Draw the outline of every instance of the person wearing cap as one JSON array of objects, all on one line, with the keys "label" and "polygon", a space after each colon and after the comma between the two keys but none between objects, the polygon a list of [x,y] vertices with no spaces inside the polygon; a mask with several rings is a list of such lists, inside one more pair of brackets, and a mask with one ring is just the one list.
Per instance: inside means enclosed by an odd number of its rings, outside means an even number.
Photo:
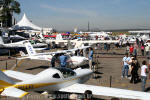
[{"label": "person wearing cap", "polygon": [[131,62],[128,62],[132,59],[128,56],[128,53],[126,53],[122,60],[122,66],[123,64],[122,71],[122,77],[121,75],[122,79],[124,77],[128,78],[128,77],[129,63]]}]

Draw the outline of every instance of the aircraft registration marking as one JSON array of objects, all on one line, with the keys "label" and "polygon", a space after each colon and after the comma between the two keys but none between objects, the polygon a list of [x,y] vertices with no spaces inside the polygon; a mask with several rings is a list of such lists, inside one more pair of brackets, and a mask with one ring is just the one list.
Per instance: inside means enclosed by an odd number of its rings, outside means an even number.
[{"label": "aircraft registration marking", "polygon": [[75,80],[79,79],[79,77],[69,80],[67,80],[59,82],[49,83],[45,83],[31,84],[23,84],[15,85],[12,87],[18,88],[22,90],[27,90],[31,89],[38,88],[46,86],[54,85],[63,83]]}]

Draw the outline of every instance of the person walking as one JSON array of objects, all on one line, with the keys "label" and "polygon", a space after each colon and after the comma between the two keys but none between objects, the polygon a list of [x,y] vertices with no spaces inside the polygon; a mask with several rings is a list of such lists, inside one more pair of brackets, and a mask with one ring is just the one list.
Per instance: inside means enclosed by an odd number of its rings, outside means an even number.
[{"label": "person walking", "polygon": [[51,66],[54,67],[55,67],[56,55],[54,55],[51,60]]},{"label": "person walking", "polygon": [[129,61],[132,59],[128,56],[128,52],[127,54],[126,52],[125,57],[123,57],[122,64],[123,65],[122,70],[122,79],[124,77],[128,78],[128,74],[129,66]]},{"label": "person walking", "polygon": [[145,91],[145,87],[147,78],[147,74],[145,73],[148,73],[147,61],[146,63],[145,59],[142,63],[141,70],[141,78],[142,84],[141,85],[142,91]]},{"label": "person walking", "polygon": [[141,51],[143,57],[144,55],[144,45],[141,45]]},{"label": "person walking", "polygon": [[132,44],[129,49],[130,53],[131,56],[133,53],[134,48]]},{"label": "person walking", "polygon": [[136,58],[137,58],[138,46],[135,42],[134,44],[134,47],[133,54],[135,57]]},{"label": "person walking", "polygon": [[149,47],[146,43],[145,52],[147,53],[145,53],[147,57],[149,54]]},{"label": "person walking", "polygon": [[130,45],[130,44],[127,40],[126,47],[126,53],[129,53]]},{"label": "person walking", "polygon": [[93,49],[91,48],[89,48],[89,58],[88,56],[89,60],[89,66],[91,70],[94,68],[92,67],[93,65],[92,66],[93,60]]}]

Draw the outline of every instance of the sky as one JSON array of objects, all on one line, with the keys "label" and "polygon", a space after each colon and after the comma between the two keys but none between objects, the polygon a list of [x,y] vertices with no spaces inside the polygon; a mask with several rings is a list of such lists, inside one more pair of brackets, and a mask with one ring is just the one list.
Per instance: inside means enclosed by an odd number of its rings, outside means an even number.
[{"label": "sky", "polygon": [[58,30],[73,30],[74,28],[78,28],[78,30],[83,29],[87,29],[88,25],[88,21],[90,24],[90,29],[102,29],[100,30],[107,29],[123,29],[144,28],[150,28],[150,15],[149,11],[150,7],[150,0],[18,0],[21,6],[21,12],[19,15],[15,14],[15,16],[18,22],[20,20],[24,13],[26,13],[26,16],[35,24],[41,27],[50,27],[54,28]]}]

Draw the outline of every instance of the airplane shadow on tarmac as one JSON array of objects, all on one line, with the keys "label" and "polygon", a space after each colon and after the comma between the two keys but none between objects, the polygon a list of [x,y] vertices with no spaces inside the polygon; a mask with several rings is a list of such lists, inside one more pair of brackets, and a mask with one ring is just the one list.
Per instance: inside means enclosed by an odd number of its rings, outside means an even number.
[{"label": "airplane shadow on tarmac", "polygon": [[101,75],[100,77],[101,73],[102,75],[103,73],[96,71],[93,72],[93,78],[95,79],[99,79],[103,77]]}]

